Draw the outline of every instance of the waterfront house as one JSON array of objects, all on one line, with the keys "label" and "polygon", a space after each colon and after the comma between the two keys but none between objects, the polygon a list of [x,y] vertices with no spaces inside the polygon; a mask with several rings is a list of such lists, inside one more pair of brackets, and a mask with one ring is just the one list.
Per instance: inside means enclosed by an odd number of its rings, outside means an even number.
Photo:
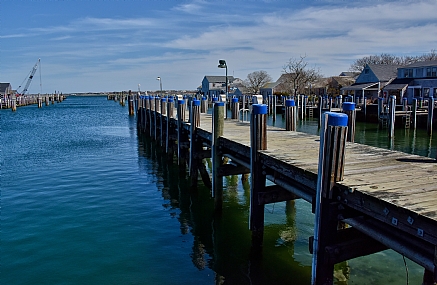
[{"label": "waterfront house", "polygon": [[398,97],[398,102],[404,97],[408,99],[408,103],[411,104],[413,99],[421,97],[425,99],[432,97],[437,98],[437,59],[432,61],[425,61],[413,63],[399,68],[397,70],[397,78],[383,88],[383,96],[389,96],[394,95]]},{"label": "waterfront house", "polygon": [[355,83],[350,86],[340,88],[344,95],[352,95],[354,98],[354,102],[356,97],[362,99],[365,97],[374,101],[380,96],[381,89],[393,81],[397,76],[397,69],[402,66],[397,65],[375,64],[367,64],[362,71],[355,81]]},{"label": "waterfront house", "polygon": [[[211,97],[219,96],[217,95],[221,94],[225,94],[226,92],[226,76],[204,76],[202,83],[201,91],[203,95]],[[229,76],[227,77],[228,81],[228,91],[234,81],[235,80],[233,76]]]},{"label": "waterfront house", "polygon": [[0,98],[5,98],[5,95],[8,95],[12,93],[12,88],[10,83],[0,83]]}]

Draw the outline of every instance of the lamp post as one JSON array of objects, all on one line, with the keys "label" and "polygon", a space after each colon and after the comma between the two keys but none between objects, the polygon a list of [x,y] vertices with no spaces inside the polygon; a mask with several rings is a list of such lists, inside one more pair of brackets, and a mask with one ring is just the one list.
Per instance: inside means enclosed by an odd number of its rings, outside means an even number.
[{"label": "lamp post", "polygon": [[219,60],[219,63],[218,68],[225,68],[226,70],[226,74],[225,81],[226,79],[225,86],[226,90],[225,94],[225,98],[224,105],[225,103],[224,114],[224,118],[227,119],[227,114],[226,103],[228,96],[228,82],[227,69],[227,65],[225,60]]},{"label": "lamp post", "polygon": [[160,83],[160,93],[162,99],[162,82],[161,77],[157,77],[157,81],[158,79]]},{"label": "lamp post", "polygon": [[225,95],[226,93],[226,100],[228,96],[228,82],[227,69],[227,65],[225,60],[219,60],[219,63],[218,68],[225,68],[226,70],[226,81],[225,86],[226,90]]}]

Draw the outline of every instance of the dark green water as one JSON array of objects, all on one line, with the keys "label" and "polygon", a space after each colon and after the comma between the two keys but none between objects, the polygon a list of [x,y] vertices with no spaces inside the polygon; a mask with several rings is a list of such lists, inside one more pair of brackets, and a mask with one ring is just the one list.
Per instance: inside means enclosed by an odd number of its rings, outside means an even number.
[{"label": "dark green water", "polygon": [[[223,214],[217,217],[213,212],[213,201],[208,190],[201,183],[197,191],[190,189],[186,178],[174,163],[170,163],[155,144],[137,133],[135,119],[128,116],[128,109],[101,97],[70,97],[64,102],[39,109],[35,106],[21,107],[14,113],[9,110],[1,110],[1,263],[0,284],[310,284],[311,256],[308,251],[308,237],[313,234],[313,216],[308,203],[301,201],[268,205],[265,212],[266,229],[262,257],[252,254],[250,248],[250,233],[248,229],[249,185],[243,184],[239,176],[225,178],[225,198]],[[341,280],[346,276],[348,281],[337,281],[336,284],[406,284],[406,271],[402,257],[391,251],[385,251],[374,255],[349,261],[337,266],[336,276]],[[428,137],[417,132],[415,137],[409,132],[399,130],[393,148],[434,156]],[[373,126],[357,125],[357,142],[361,136],[367,144],[387,146],[387,137]],[[420,267],[407,260],[410,284],[420,284],[422,272]],[[298,127],[317,134],[317,121],[306,121]],[[414,140],[414,147],[408,144]]]}]

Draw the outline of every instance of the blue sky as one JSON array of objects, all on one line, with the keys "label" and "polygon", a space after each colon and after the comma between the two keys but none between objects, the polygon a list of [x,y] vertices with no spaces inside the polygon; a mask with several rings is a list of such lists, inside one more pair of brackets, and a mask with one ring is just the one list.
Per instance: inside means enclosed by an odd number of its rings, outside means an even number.
[{"label": "blue sky", "polygon": [[[163,89],[195,89],[200,85],[204,75],[225,75],[225,70],[217,68],[219,58],[227,61],[229,75],[245,79],[248,73],[259,70],[265,70],[276,80],[281,74],[284,66],[290,58],[305,56],[311,67],[318,67],[323,75],[332,76],[347,70],[355,59],[374,54],[387,53],[399,55],[419,55],[437,48],[437,0],[397,1],[373,0],[356,1],[336,0],[218,0],[214,1],[200,0],[189,1],[163,0],[136,1],[132,0],[77,0],[73,1],[37,0],[0,0],[0,82],[10,82],[15,90],[28,75],[35,62],[41,57],[41,71],[42,93],[50,93],[56,90],[64,93],[133,90],[152,90],[160,89],[156,76],[162,77]],[[32,94],[41,92],[38,70],[29,90]]]}]

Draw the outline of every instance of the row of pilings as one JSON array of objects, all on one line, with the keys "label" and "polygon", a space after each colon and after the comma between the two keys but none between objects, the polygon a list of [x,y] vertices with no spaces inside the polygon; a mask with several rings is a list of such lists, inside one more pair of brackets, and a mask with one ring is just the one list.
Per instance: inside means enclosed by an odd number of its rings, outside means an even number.
[{"label": "row of pilings", "polygon": [[62,102],[66,97],[61,93],[55,93],[53,94],[49,94],[41,95],[43,94],[31,95],[7,95],[3,98],[0,99],[0,109],[10,109],[15,112],[17,111],[17,107],[32,105],[38,105],[38,108],[42,108],[44,104],[47,106],[56,102]]},{"label": "row of pilings", "polygon": [[[250,165],[232,165],[227,163],[229,159],[221,150],[221,139],[223,135],[227,111],[224,102],[216,98],[205,98],[169,96],[165,97],[153,96],[137,96],[131,94],[127,96],[129,113],[137,116],[137,126],[140,133],[151,138],[157,145],[161,146],[170,161],[177,161],[181,172],[189,175],[192,188],[196,187],[200,175],[205,185],[211,188],[211,194],[214,199],[215,211],[220,214],[223,204],[223,176],[242,174],[242,179],[250,179],[250,203],[249,228],[252,233],[252,248],[258,251],[262,250],[264,227],[264,203],[259,202],[259,195],[269,190],[277,191],[278,185],[266,186],[267,175],[264,170],[263,162],[260,158],[260,151],[268,149],[267,140],[267,126],[268,106],[264,104],[252,104],[250,112]],[[315,208],[316,215],[314,237],[310,245],[313,255],[313,276],[312,284],[333,284],[333,263],[326,259],[324,251],[335,235],[338,225],[332,218],[337,209],[331,193],[335,183],[343,179],[345,141],[353,141],[353,136],[355,113],[355,103],[345,102],[343,106],[344,113],[337,113],[327,112],[322,116],[320,142],[319,170]],[[207,142],[198,135],[200,124],[201,114],[208,112],[208,102],[212,107],[211,111],[212,119],[212,130]],[[297,116],[295,100],[287,99],[285,103],[285,115],[287,123],[286,130],[295,131]],[[238,109],[240,105],[237,98],[230,100],[231,120],[241,120],[241,114]],[[212,170],[209,174],[203,159],[211,159],[212,165]],[[284,201],[299,198],[289,192]]]}]

